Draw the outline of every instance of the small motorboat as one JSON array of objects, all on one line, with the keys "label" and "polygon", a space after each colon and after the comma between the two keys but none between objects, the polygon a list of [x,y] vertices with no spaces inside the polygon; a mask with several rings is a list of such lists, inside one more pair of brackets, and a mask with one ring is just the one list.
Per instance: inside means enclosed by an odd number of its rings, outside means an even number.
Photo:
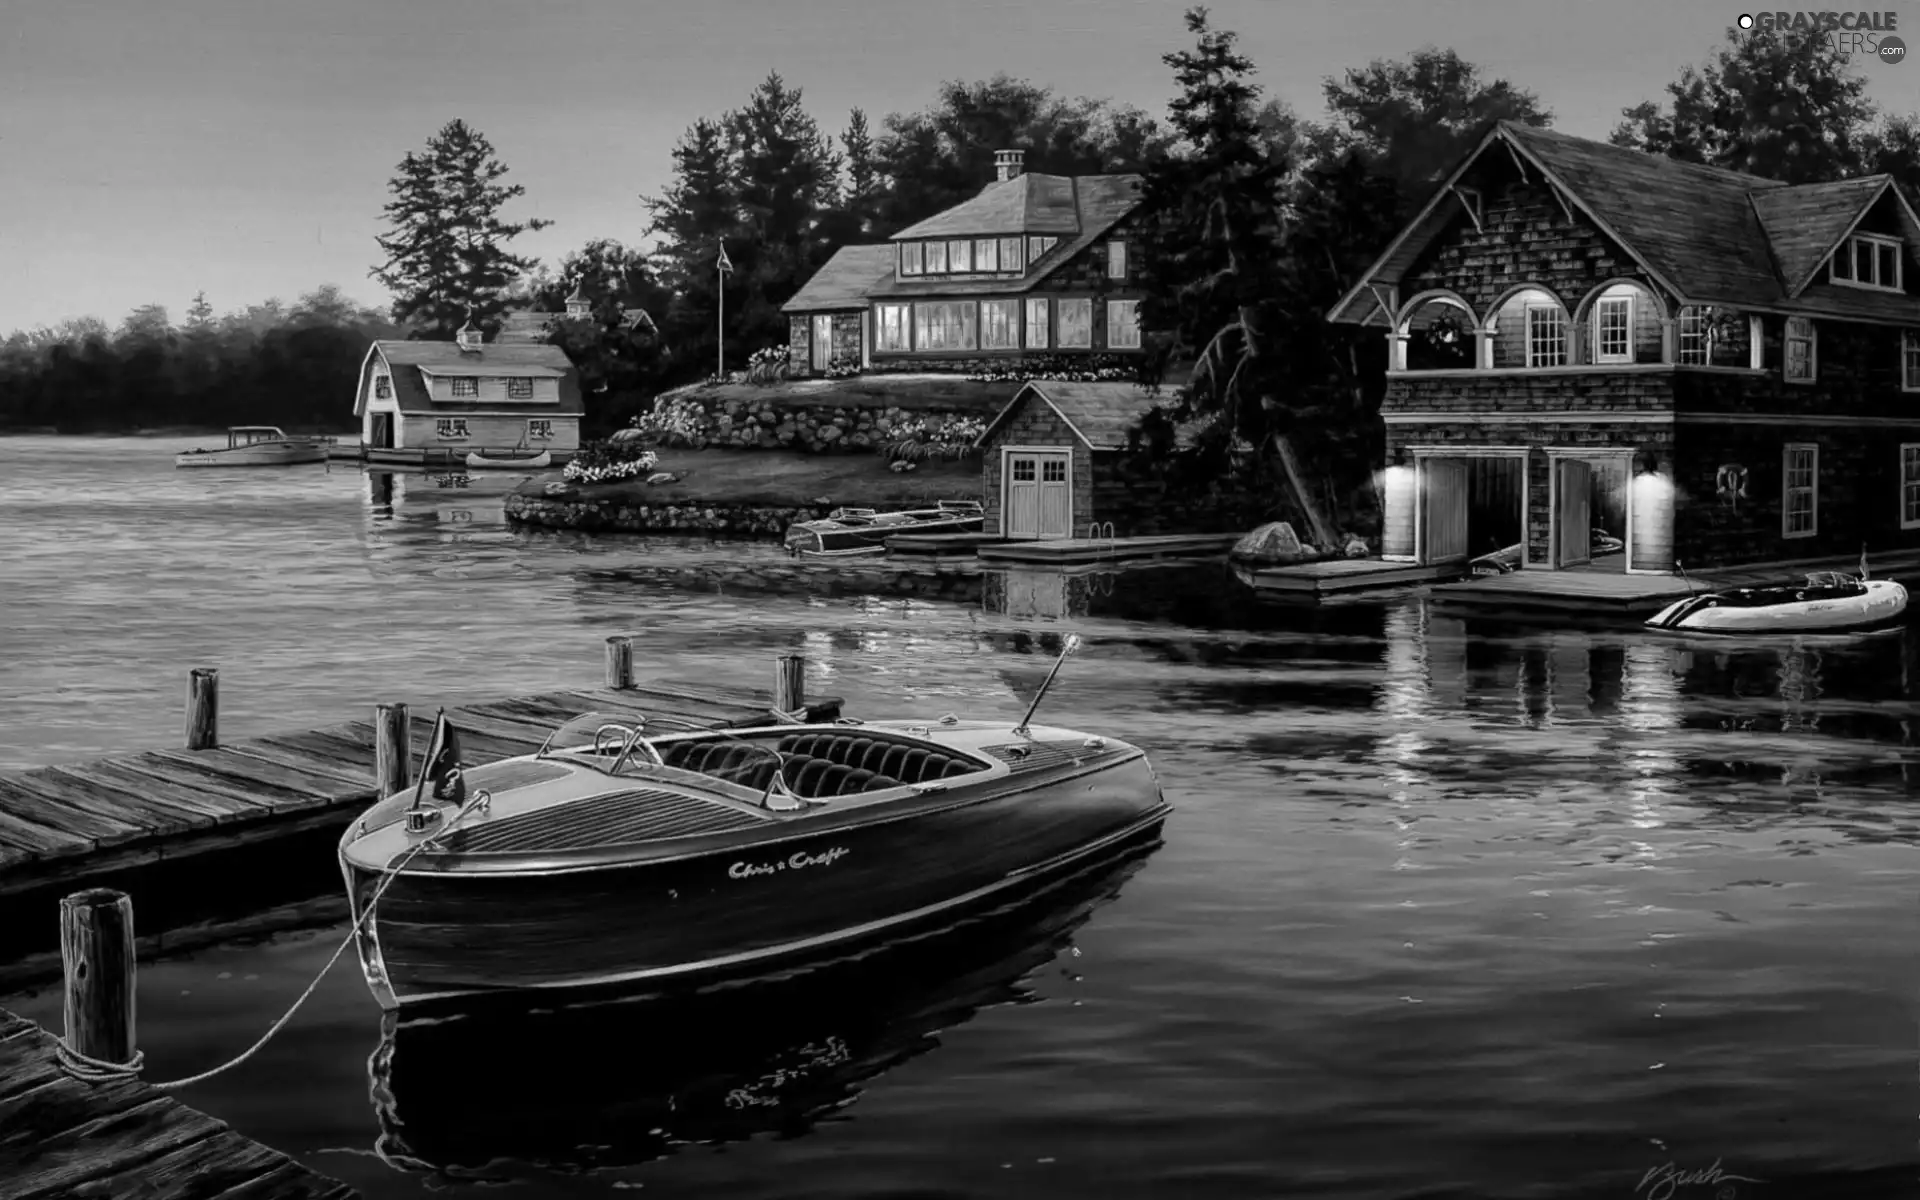
[{"label": "small motorboat", "polygon": [[1800,633],[1819,634],[1865,631],[1897,623],[1903,616],[1909,599],[1906,588],[1894,580],[1869,580],[1840,571],[1809,572],[1802,583],[1701,593],[1673,603],[1644,623],[1650,628],[1691,633],[1732,634]]},{"label": "small motorboat", "polygon": [[537,470],[547,468],[552,462],[552,453],[544,450],[537,454],[523,457],[506,457],[489,455],[477,452],[468,452],[465,457],[465,463],[469,468],[495,470]]},{"label": "small motorboat", "polygon": [[1031,716],[1078,639],[1071,638],[1019,723],[956,718],[800,724],[778,713],[762,728],[655,730],[668,719],[588,713],[560,724],[536,752],[469,769],[458,766],[457,733],[441,714],[417,786],[382,799],[349,828],[339,849],[363,973],[384,1009],[534,990],[652,985],[756,971],[945,920],[1078,865],[1163,823],[1169,808],[1145,753],[1134,745],[1069,729],[1031,726]]},{"label": "small motorboat", "polygon": [[331,439],[323,438],[291,437],[278,428],[269,426],[237,426],[228,428],[228,445],[224,448],[207,449],[199,448],[176,455],[175,467],[213,467],[275,466],[327,461]]},{"label": "small motorboat", "polygon": [[903,534],[921,534],[980,533],[985,519],[982,505],[976,501],[940,501],[936,507],[885,512],[867,508],[837,508],[824,518],[794,524],[786,531],[784,543],[789,553],[816,556],[846,556],[884,553],[886,539]]}]

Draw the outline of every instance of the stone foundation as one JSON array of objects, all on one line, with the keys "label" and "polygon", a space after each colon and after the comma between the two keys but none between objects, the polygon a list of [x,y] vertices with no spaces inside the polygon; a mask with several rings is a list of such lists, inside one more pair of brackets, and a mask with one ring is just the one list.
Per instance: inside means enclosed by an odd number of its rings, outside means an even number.
[{"label": "stone foundation", "polygon": [[838,405],[796,405],[766,401],[730,400],[711,404],[695,400],[702,414],[695,420],[691,448],[791,450],[814,453],[871,453],[900,436],[895,431],[918,422],[933,430],[954,421],[979,418],[978,414],[954,409],[917,409],[910,411],[897,407]]}]

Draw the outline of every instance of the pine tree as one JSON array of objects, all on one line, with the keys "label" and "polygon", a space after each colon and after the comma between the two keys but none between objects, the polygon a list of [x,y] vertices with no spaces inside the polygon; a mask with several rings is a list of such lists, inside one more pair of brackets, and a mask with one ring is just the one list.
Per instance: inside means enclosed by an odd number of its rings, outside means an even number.
[{"label": "pine tree", "polygon": [[199,291],[195,295],[186,312],[185,328],[190,334],[203,335],[212,333],[216,324],[214,310],[203,291]]},{"label": "pine tree", "polygon": [[853,108],[850,114],[849,123],[841,139],[847,178],[842,207],[849,218],[853,232],[859,236],[869,236],[873,229],[875,207],[882,184],[882,177],[866,115],[861,108]]},{"label": "pine tree", "polygon": [[394,198],[383,207],[392,230],[376,240],[389,259],[369,273],[394,293],[393,320],[413,325],[419,336],[449,336],[470,318],[483,329],[493,329],[507,302],[507,291],[515,279],[535,265],[534,260],[513,255],[505,244],[523,232],[543,229],[553,222],[536,218],[510,223],[499,215],[507,202],[524,195],[524,187],[499,182],[508,173],[486,137],[456,118],[429,139],[424,155],[408,151],[388,187]]},{"label": "pine tree", "polygon": [[721,122],[702,118],[686,131],[673,148],[673,181],[660,197],[641,197],[653,217],[647,232],[660,237],[661,280],[674,296],[661,326],[681,362],[712,362],[715,347],[716,261],[723,241],[733,253],[740,249],[741,216],[735,181],[734,148]]}]

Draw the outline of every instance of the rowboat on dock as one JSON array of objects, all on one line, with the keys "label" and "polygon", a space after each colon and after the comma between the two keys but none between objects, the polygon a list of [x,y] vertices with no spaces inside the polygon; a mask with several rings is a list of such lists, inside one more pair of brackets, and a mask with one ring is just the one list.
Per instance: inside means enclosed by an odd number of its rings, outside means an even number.
[{"label": "rowboat on dock", "polygon": [[1802,583],[1731,589],[1699,594],[1675,602],[1644,622],[1649,628],[1676,632],[1718,634],[1828,634],[1862,632],[1899,624],[1907,608],[1908,594],[1904,586],[1893,580],[1869,580],[1839,571],[1809,572]]},{"label": "rowboat on dock", "polygon": [[460,772],[456,730],[440,722],[419,784],[376,803],[344,836],[339,849],[365,980],[384,1009],[533,990],[660,983],[765,969],[953,916],[1064,871],[1162,824],[1169,809],[1144,751],[1128,743],[1064,728],[1030,726],[1031,716],[1075,642],[1071,640],[1019,723],[989,720],[777,722],[755,727],[656,732],[646,719],[589,713],[562,723],[536,752]]},{"label": "rowboat on dock", "polygon": [[824,518],[794,524],[786,531],[784,543],[789,553],[816,556],[847,556],[885,553],[887,539],[904,534],[952,534],[981,532],[984,521],[983,505],[976,501],[939,501],[937,507],[883,512],[868,508],[837,508]]},{"label": "rowboat on dock", "polygon": [[278,428],[270,426],[235,426],[228,429],[228,445],[224,448],[200,448],[176,454],[175,467],[215,467],[278,466],[327,461],[330,439],[311,437],[291,437]]},{"label": "rowboat on dock", "polygon": [[512,470],[537,470],[547,468],[552,462],[551,452],[543,450],[537,454],[520,457],[473,452],[466,453],[465,464],[471,469]]}]

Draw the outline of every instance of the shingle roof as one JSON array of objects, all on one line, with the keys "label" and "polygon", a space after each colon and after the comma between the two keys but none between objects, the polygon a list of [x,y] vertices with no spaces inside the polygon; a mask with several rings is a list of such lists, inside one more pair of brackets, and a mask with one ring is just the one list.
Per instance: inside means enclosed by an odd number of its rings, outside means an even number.
[{"label": "shingle roof", "polygon": [[1780,278],[1790,293],[1802,288],[1867,206],[1886,185],[1886,176],[1869,177],[1756,191],[1750,198],[1772,249]]},{"label": "shingle roof", "polygon": [[[1126,449],[1129,432],[1154,406],[1171,403],[1174,397],[1167,391],[1155,394],[1135,383],[1114,381],[1078,382],[1033,379],[1022,386],[976,439],[975,446],[983,445],[1005,420],[1032,396],[1051,406],[1085,444],[1096,450]],[[1192,429],[1182,427],[1177,440],[1183,444],[1192,444]]]},{"label": "shingle roof", "polygon": [[894,234],[893,240],[950,237],[1028,234],[1070,235],[1080,231],[1076,202],[1076,183],[1108,176],[1073,177],[1042,174],[1024,174],[988,185],[974,197]]},{"label": "shingle roof", "polygon": [[[377,355],[387,363],[393,381],[395,402],[402,413],[459,412],[476,408],[474,400],[434,402],[425,380],[428,374],[558,377],[559,405],[542,405],[529,415],[579,416],[585,408],[573,365],[561,349],[550,345],[486,344],[477,352],[462,352],[453,341],[377,340],[370,347],[369,358]],[[363,380],[356,412],[364,406],[365,387]]]},{"label": "shingle roof", "polygon": [[892,244],[842,246],[781,308],[782,312],[829,311],[865,308],[867,294],[881,281],[893,273],[896,253]]}]

